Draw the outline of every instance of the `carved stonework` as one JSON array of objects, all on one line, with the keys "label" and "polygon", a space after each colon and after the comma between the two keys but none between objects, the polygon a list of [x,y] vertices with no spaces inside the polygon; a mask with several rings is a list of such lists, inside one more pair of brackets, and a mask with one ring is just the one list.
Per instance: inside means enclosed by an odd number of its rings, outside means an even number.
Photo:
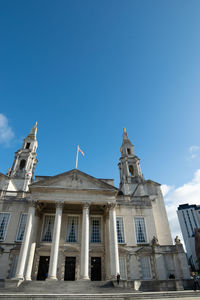
[{"label": "carved stonework", "polygon": [[109,202],[108,204],[108,208],[111,210],[115,209],[116,207],[116,203]]},{"label": "carved stonework", "polygon": [[153,236],[152,241],[152,246],[154,246],[159,245],[158,240],[156,236]]},{"label": "carved stonework", "polygon": [[176,245],[177,245],[181,244],[181,240],[177,237],[179,236],[176,236],[175,240],[174,240]]},{"label": "carved stonework", "polygon": [[29,203],[29,207],[32,207],[37,208],[38,204],[38,201],[36,200],[31,199],[27,202]]},{"label": "carved stonework", "polygon": [[56,209],[61,209],[62,211],[64,204],[64,202],[62,201],[57,201],[56,204]]},{"label": "carved stonework", "polygon": [[90,205],[89,202],[85,202],[83,205],[83,209],[89,209]]}]

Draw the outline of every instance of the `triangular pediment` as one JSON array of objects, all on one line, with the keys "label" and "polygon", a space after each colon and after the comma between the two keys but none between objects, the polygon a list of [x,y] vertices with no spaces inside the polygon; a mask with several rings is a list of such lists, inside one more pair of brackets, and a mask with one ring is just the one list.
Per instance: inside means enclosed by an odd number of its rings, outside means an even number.
[{"label": "triangular pediment", "polygon": [[86,189],[87,191],[88,189],[95,190],[108,190],[115,191],[119,190],[115,187],[105,182],[104,182],[100,179],[98,179],[87,174],[76,169],[70,171],[50,177],[47,178],[33,183],[29,188],[34,189],[38,187],[53,188],[62,189],[60,188],[71,189],[78,189],[82,190]]}]

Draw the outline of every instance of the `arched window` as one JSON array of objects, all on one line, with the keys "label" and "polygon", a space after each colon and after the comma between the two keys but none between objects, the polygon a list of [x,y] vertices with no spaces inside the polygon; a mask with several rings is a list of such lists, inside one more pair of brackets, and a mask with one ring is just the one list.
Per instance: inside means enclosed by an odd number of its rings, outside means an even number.
[{"label": "arched window", "polygon": [[26,160],[21,160],[20,163],[20,170],[22,170],[23,171],[25,167],[26,163]]},{"label": "arched window", "polygon": [[27,143],[26,145],[26,149],[29,149],[30,147],[30,143]]},{"label": "arched window", "polygon": [[131,164],[129,167],[129,176],[134,176],[134,168]]}]

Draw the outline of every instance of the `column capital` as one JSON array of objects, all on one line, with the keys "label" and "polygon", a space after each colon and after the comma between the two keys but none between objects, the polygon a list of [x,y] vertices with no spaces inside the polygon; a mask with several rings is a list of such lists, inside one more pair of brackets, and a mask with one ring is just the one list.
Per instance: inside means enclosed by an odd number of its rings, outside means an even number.
[{"label": "column capital", "polygon": [[39,202],[36,200],[29,200],[28,203],[29,203],[29,207],[37,208],[36,207],[38,206]]},{"label": "column capital", "polygon": [[83,203],[83,207],[82,205],[83,209],[89,209],[90,205],[90,203],[88,202]]},{"label": "column capital", "polygon": [[115,209],[117,205],[116,203],[110,202],[109,201],[108,205],[107,205],[110,210]]},{"label": "column capital", "polygon": [[57,208],[62,209],[64,205],[64,202],[62,201],[56,201],[56,210]]}]

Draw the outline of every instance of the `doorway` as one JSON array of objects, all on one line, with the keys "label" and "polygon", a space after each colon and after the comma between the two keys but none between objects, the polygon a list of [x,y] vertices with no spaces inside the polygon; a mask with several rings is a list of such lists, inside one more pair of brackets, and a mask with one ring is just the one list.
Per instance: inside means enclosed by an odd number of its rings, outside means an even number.
[{"label": "doorway", "polygon": [[48,276],[48,272],[49,266],[50,256],[40,256],[40,258],[38,270],[37,280],[45,280]]},{"label": "doorway", "polygon": [[75,275],[76,261],[76,257],[66,257],[65,264],[65,273],[64,280],[69,281],[74,281],[75,279]]},{"label": "doorway", "polygon": [[101,281],[101,257],[91,257],[91,281]]}]

